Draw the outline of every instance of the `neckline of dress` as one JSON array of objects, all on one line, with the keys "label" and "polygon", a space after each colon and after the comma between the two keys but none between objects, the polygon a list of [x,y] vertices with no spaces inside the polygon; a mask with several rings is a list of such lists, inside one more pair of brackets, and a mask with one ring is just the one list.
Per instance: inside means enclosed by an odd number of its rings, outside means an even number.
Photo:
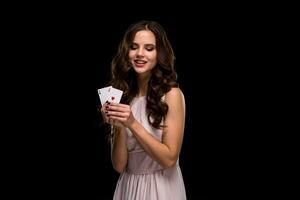
[{"label": "neckline of dress", "polygon": [[147,96],[145,95],[143,96],[139,96],[137,97],[136,95],[135,99],[145,98]]},{"label": "neckline of dress", "polygon": [[144,95],[140,96],[135,96],[135,98],[147,97],[145,96],[147,95]]}]

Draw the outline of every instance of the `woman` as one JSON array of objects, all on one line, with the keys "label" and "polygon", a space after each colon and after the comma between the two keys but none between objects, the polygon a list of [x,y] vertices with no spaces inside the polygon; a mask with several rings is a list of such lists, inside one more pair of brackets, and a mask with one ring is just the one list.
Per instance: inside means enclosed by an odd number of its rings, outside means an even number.
[{"label": "woman", "polygon": [[112,79],[110,85],[123,91],[123,95],[121,103],[106,103],[101,107],[101,112],[105,122],[111,125],[111,158],[114,169],[120,173],[120,176],[114,194],[114,200],[182,200],[186,199],[185,188],[179,164],[179,157],[184,134],[185,116],[185,103],[184,96],[176,81],[177,76],[174,67],[175,56],[172,47],[162,26],[156,22],[152,21],[140,21],[129,26],[119,46],[118,51],[112,62]]}]

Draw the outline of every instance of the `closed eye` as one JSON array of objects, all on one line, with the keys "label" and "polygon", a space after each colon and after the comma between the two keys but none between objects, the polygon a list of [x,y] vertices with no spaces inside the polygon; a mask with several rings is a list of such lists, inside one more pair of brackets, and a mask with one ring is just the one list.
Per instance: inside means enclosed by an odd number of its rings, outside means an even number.
[{"label": "closed eye", "polygon": [[152,51],[156,48],[152,47],[147,47],[146,50],[148,51]]},{"label": "closed eye", "polygon": [[131,51],[132,50],[136,50],[138,47],[139,46],[134,44],[130,46]]},{"label": "closed eye", "polygon": [[146,50],[149,51],[153,51],[155,49],[155,45],[151,44],[146,44],[145,47]]}]

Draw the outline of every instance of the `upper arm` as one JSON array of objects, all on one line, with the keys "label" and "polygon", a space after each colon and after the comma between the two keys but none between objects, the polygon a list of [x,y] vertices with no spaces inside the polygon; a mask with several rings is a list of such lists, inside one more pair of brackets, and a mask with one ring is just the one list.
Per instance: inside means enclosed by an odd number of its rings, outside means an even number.
[{"label": "upper arm", "polygon": [[169,107],[167,115],[166,114],[164,121],[164,125],[167,127],[164,127],[163,136],[163,143],[168,146],[171,152],[172,152],[172,156],[178,157],[181,147],[183,139],[185,122],[185,101],[184,96],[182,92],[179,88],[172,88],[166,95],[165,97],[165,101]]}]

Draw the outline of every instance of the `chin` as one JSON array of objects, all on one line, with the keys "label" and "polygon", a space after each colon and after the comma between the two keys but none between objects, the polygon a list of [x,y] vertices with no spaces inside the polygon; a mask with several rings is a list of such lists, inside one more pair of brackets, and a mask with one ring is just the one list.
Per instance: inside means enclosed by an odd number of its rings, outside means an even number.
[{"label": "chin", "polygon": [[139,74],[148,73],[146,72],[150,71],[144,68],[140,68],[134,67],[135,72]]}]

